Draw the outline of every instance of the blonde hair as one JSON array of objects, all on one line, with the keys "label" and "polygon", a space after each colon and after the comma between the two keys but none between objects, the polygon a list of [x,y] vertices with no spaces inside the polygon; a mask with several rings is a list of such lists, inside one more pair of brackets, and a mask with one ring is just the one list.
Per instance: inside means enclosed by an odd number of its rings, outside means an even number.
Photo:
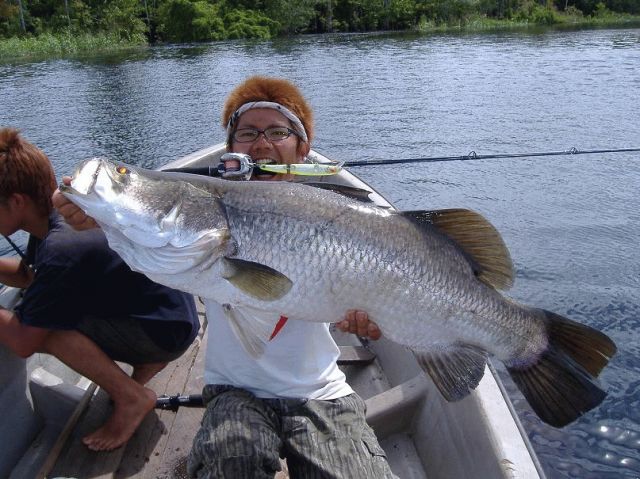
[{"label": "blonde hair", "polygon": [[242,105],[252,102],[266,101],[280,104],[297,116],[305,130],[309,144],[313,139],[313,116],[311,108],[298,88],[287,80],[263,76],[252,76],[236,87],[226,99],[222,115],[222,126],[227,128],[233,115]]},{"label": "blonde hair", "polygon": [[56,178],[51,164],[45,153],[35,146],[22,138],[17,130],[12,128],[2,128],[0,132],[0,201],[5,202],[13,193],[20,193],[29,196],[37,206],[40,213],[48,215],[52,210],[51,197],[56,188]]}]

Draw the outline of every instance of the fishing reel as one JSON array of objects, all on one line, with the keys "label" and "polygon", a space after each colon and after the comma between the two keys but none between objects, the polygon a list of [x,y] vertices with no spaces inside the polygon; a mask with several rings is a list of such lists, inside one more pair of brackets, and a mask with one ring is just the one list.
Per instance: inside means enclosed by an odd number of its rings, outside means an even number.
[{"label": "fishing reel", "polygon": [[239,153],[226,153],[220,158],[220,162],[218,166],[218,172],[219,176],[225,179],[236,180],[249,180],[256,165],[250,155]]}]

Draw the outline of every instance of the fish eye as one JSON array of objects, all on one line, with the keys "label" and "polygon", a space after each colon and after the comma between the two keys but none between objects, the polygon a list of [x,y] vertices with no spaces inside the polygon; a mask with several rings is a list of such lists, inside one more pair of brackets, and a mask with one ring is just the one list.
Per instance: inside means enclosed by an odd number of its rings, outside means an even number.
[{"label": "fish eye", "polygon": [[127,167],[123,166],[119,166],[117,167],[116,168],[116,172],[121,175],[125,175],[129,173],[129,169]]}]

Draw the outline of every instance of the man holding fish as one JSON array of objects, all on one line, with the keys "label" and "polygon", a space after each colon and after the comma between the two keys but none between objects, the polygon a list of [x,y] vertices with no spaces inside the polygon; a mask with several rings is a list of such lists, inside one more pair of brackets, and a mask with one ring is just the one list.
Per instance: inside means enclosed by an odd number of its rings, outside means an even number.
[{"label": "man holding fish", "polygon": [[[179,357],[194,340],[199,328],[199,322],[191,296],[155,283],[140,273],[133,272],[107,244],[103,232],[97,229],[79,232],[72,230],[52,208],[51,197],[56,187],[56,180],[49,160],[43,152],[22,138],[15,129],[0,129],[0,233],[8,236],[21,229],[30,234],[27,252],[24,258],[0,258],[0,283],[25,289],[24,295],[15,312],[0,308],[0,343],[25,359],[38,351],[51,354],[104,389],[113,401],[113,412],[102,427],[82,439],[86,446],[97,451],[114,449],[127,442],[142,420],[155,407],[156,393],[143,386],[169,362]],[[133,372],[130,378],[114,361],[121,361],[133,365]]]},{"label": "man holding fish", "polygon": [[[195,438],[188,465],[190,476],[203,478],[214,477],[272,477],[280,468],[280,456],[286,457],[291,477],[327,477],[372,478],[393,477],[382,449],[365,419],[364,401],[351,389],[337,365],[339,350],[330,334],[328,324],[288,320],[282,315],[272,334],[278,341],[269,342],[259,358],[249,354],[230,322],[223,306],[211,300],[206,300],[209,333],[203,396],[207,406],[202,425]],[[313,133],[312,111],[297,88],[285,80],[254,76],[237,87],[228,97],[223,113],[223,125],[227,131],[227,148],[231,152],[248,154],[257,165],[302,163],[309,152]],[[376,339],[381,336],[380,330],[363,311],[349,310],[338,326],[341,330]],[[93,227],[94,222],[60,194],[56,194],[53,202],[72,225],[82,228]],[[270,174],[257,168],[253,179],[264,181],[290,179],[287,175]]]}]

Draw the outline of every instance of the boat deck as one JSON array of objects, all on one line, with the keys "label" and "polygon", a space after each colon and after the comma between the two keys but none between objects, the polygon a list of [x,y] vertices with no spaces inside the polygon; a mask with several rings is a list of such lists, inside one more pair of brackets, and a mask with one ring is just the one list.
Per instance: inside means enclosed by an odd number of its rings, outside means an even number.
[{"label": "boat deck", "polygon": [[[86,478],[186,478],[186,459],[194,436],[199,427],[204,408],[181,407],[176,411],[156,409],[146,417],[131,439],[124,447],[108,452],[92,452],[82,444],[81,438],[99,427],[108,417],[110,410],[109,398],[104,391],[98,390],[75,425],[70,425],[67,438],[61,437],[62,447],[47,477]],[[159,395],[171,395],[200,392],[203,386],[203,365],[206,342],[204,326],[196,340],[185,354],[171,363],[147,384]],[[206,326],[203,309],[199,307],[199,314],[203,317],[201,323]]]}]

